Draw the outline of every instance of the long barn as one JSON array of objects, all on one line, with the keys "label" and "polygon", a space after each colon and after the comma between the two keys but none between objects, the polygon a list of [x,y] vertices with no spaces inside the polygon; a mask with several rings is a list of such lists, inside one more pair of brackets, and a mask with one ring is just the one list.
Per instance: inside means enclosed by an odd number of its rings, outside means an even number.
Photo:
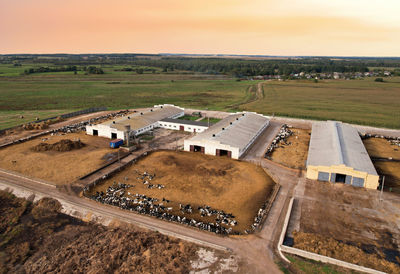
[{"label": "long barn", "polygon": [[189,139],[184,141],[184,147],[185,151],[198,152],[218,156],[227,156],[235,159],[239,159],[255,141],[260,134],[269,126],[269,119],[262,115],[250,112],[244,112],[230,115],[224,119],[213,125],[206,130]]},{"label": "long barn", "polygon": [[379,177],[359,135],[357,130],[350,125],[335,121],[329,121],[325,122],[317,122],[313,124],[307,162],[307,173],[306,177],[310,179],[322,181],[327,181],[335,183],[342,183],[352,185],[358,187],[364,187],[372,189],[377,189],[379,182]]},{"label": "long barn", "polygon": [[102,124],[90,125],[86,126],[86,133],[90,135],[99,136],[114,139],[118,138],[119,139],[126,140],[127,133],[133,135],[139,135],[158,127],[159,127],[159,121],[168,118],[177,118],[184,115],[184,109],[173,105],[166,104],[162,105],[156,105],[152,108],[145,111],[139,112],[115,119],[101,123]]}]

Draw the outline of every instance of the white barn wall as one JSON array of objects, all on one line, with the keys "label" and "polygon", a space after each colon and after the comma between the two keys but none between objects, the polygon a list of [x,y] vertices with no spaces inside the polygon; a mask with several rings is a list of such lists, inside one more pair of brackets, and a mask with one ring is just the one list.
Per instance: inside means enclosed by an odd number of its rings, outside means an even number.
[{"label": "white barn wall", "polygon": [[167,129],[176,130],[180,130],[180,126],[182,126],[184,127],[184,131],[189,132],[195,132],[197,133],[202,132],[208,128],[209,127],[203,126],[191,125],[175,123],[160,121],[159,123],[158,121],[159,127]]}]

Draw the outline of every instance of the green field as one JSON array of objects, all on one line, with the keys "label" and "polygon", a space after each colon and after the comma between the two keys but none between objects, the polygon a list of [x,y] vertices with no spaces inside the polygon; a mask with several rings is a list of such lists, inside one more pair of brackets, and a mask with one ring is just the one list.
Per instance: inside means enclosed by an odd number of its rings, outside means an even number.
[{"label": "green field", "polygon": [[4,77],[0,77],[0,128],[5,128],[27,122],[27,118],[23,121],[18,119],[20,115],[44,118],[78,109],[83,109],[91,107],[105,106],[112,110],[129,108],[146,107],[156,104],[170,103],[184,107],[221,110],[232,110],[232,106],[249,100],[253,95],[249,93],[248,87],[255,82],[245,81],[238,82],[228,77],[186,74],[141,74],[121,72],[109,73],[101,75],[87,75],[79,74],[75,75],[71,72],[64,72],[60,73],[45,73]]},{"label": "green field", "polygon": [[[169,103],[189,108],[231,111],[242,110],[255,111],[263,114],[322,120],[326,119],[339,120],[352,123],[400,129],[400,78],[385,78],[385,83],[378,83],[369,78],[364,80],[326,80],[316,83],[304,80],[282,81],[268,81],[263,85],[264,97],[256,100],[255,93],[257,81],[239,81],[223,75],[218,76],[185,72],[161,73],[159,69],[155,69],[156,73],[146,72],[142,74],[118,70],[130,66],[120,65],[102,65],[105,74],[97,75],[86,75],[84,71],[79,71],[76,75],[72,72],[53,72],[22,75],[24,70],[32,67],[53,66],[48,64],[24,64],[16,67],[11,64],[0,64],[0,129],[28,122],[36,117],[41,119],[84,108],[105,106],[112,110],[117,109],[144,107],[156,104]],[[24,115],[25,119],[19,119],[20,115]]]},{"label": "green field", "polygon": [[263,86],[264,94],[264,98],[242,105],[241,109],[254,111],[271,115],[323,120],[338,120],[356,124],[370,125],[379,127],[400,128],[400,77],[395,78],[386,78],[384,83],[378,83],[373,81],[373,79],[357,80],[326,80],[315,83],[311,81],[282,81],[284,82],[272,81],[266,82]]}]

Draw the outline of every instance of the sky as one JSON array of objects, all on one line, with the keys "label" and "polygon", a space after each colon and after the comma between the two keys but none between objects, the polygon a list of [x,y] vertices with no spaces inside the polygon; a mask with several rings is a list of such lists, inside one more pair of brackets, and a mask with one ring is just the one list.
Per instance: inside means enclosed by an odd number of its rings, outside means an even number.
[{"label": "sky", "polygon": [[231,54],[303,56],[400,56],[400,1],[396,0],[281,0],[277,1],[265,0],[140,0],[0,0],[0,54],[19,53],[182,53],[205,54]]}]

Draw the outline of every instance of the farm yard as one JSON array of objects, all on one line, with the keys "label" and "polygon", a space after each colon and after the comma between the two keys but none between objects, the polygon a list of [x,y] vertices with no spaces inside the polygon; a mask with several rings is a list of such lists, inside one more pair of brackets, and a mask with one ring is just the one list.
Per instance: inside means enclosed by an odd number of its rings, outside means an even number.
[{"label": "farm yard", "polygon": [[[215,157],[202,154],[168,151],[158,151],[150,154],[131,166],[90,190],[89,196],[101,191],[106,192],[107,188],[116,183],[134,185],[126,190],[124,196],[134,198],[135,193],[158,199],[157,205],[161,203],[167,208],[171,208],[169,213],[183,217],[196,219],[196,221],[215,222],[216,215],[201,217],[198,208],[208,206],[213,209],[233,214],[237,225],[232,227],[234,231],[243,233],[246,229],[250,228],[258,211],[267,201],[273,189],[275,183],[262,169],[249,163],[232,160],[224,157]],[[192,206],[192,214],[185,210],[180,210],[179,204]],[[154,178],[151,181],[145,173]]]},{"label": "farm yard", "polygon": [[290,128],[290,130],[293,134],[289,136],[286,140],[287,144],[283,143],[279,144],[277,148],[274,149],[270,157],[272,161],[279,163],[290,168],[301,169],[305,169],[308,152],[310,137],[311,130],[295,128]]},{"label": "farm yard", "polygon": [[[378,173],[379,174],[385,176],[385,180],[384,191],[392,191],[400,194],[400,147],[392,144],[388,140],[381,138],[372,138],[374,137],[363,140],[365,146],[369,154]],[[392,158],[396,161],[390,161],[376,158]]]},{"label": "farm yard", "polygon": [[300,224],[298,233],[294,233],[294,246],[309,251],[383,271],[397,274],[400,270],[400,234],[398,228],[400,224],[400,209],[399,204],[395,202],[396,195],[388,193],[384,201],[379,202],[379,192],[363,189],[341,184],[333,184],[325,182],[306,181],[304,198],[301,202],[301,211]]},{"label": "farm yard", "polygon": [[[87,135],[83,132],[79,133],[60,134],[52,136],[48,135],[25,142],[7,147],[0,150],[0,168],[14,171],[31,177],[45,180],[59,185],[72,183],[80,177],[98,168],[117,157],[114,151],[110,148],[108,139]],[[79,140],[84,145],[80,148],[75,148],[67,144],[62,144],[62,140],[76,141]],[[58,142],[58,146],[46,148],[46,144],[54,144]]]}]

